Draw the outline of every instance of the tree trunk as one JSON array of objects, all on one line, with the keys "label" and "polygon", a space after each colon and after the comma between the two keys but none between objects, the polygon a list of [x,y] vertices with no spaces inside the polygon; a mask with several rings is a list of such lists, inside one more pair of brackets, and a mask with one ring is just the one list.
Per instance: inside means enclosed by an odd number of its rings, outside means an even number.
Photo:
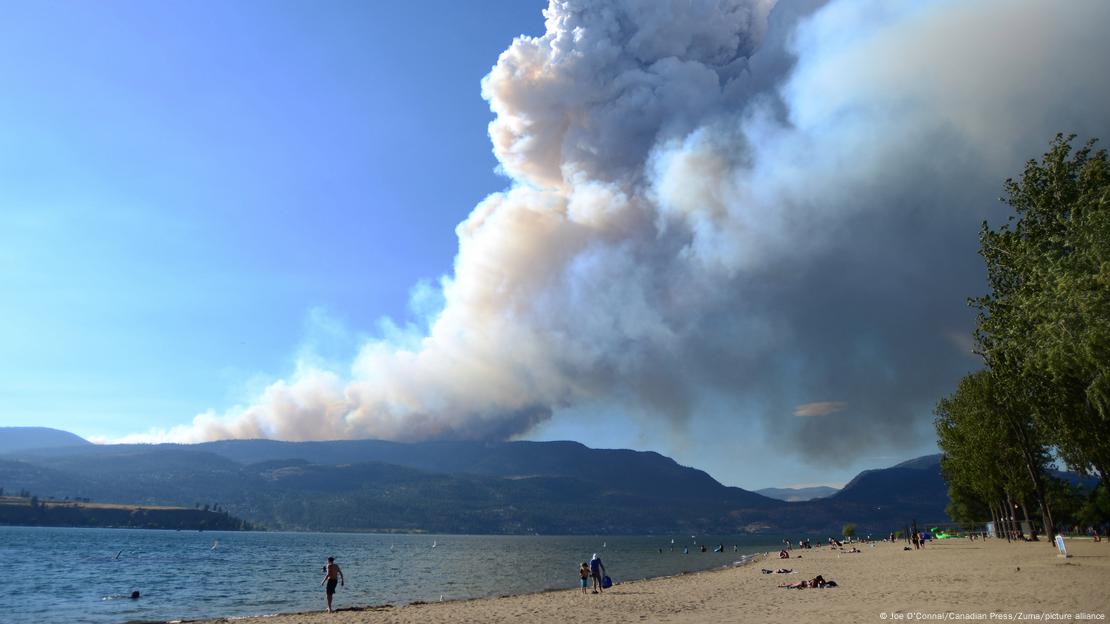
[{"label": "tree trunk", "polygon": [[1031,533],[1031,539],[1036,539],[1038,532],[1033,522],[1031,521],[1025,500],[1023,497],[1020,501],[1020,505],[1023,513],[1024,521],[1026,523],[1029,525]]},{"label": "tree trunk", "polygon": [[1050,536],[1055,535],[1055,526],[1054,522],[1044,489],[1043,476],[1039,469],[1034,468],[1031,458],[1027,457],[1026,462],[1027,470],[1033,482],[1035,495],[1038,503],[1041,507],[1044,520],[1045,530],[1046,534]]},{"label": "tree trunk", "polygon": [[[990,521],[993,525],[998,526],[998,524],[995,518],[995,506],[996,505],[987,500],[987,509],[990,513]],[[993,537],[993,535],[990,536]]]},{"label": "tree trunk", "polygon": [[1033,454],[1034,443],[1029,439],[1028,432],[1015,421],[1012,416],[1008,416],[1007,420],[1020,442],[1020,449],[1027,472],[1031,479],[1034,487],[1034,492],[1037,502],[1041,507],[1045,523],[1045,531],[1050,535],[1055,535],[1055,526],[1045,492],[1043,481],[1042,467],[1038,464]]},{"label": "tree trunk", "polygon": [[1016,520],[1016,506],[1013,502],[1009,493],[1007,492],[1005,496],[1006,504],[1006,513],[1009,520],[1009,529],[1015,540],[1019,533],[1019,527]]},{"label": "tree trunk", "polygon": [[998,531],[1006,538],[1007,542],[1011,541],[1012,534],[1005,512],[1005,508],[1006,504],[1004,499],[1000,498],[996,505],[998,516]]}]

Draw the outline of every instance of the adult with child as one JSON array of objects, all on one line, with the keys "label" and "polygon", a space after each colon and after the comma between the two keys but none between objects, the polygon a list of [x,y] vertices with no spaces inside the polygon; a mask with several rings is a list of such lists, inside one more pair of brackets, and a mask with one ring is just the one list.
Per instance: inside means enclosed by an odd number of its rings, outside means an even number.
[{"label": "adult with child", "polygon": [[593,593],[598,593],[603,591],[603,587],[602,578],[605,573],[605,567],[601,560],[595,552],[589,563],[590,573],[593,580]]}]

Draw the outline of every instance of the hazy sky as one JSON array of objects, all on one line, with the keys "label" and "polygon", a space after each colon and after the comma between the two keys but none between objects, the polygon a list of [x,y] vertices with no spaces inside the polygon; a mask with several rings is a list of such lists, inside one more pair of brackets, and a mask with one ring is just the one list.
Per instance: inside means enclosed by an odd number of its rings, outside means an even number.
[{"label": "hazy sky", "polygon": [[412,286],[450,270],[457,246],[453,229],[485,195],[508,185],[496,172],[486,127],[492,116],[478,84],[514,35],[542,32],[541,2],[483,0],[480,12],[456,2],[231,2],[114,2],[107,6],[84,2],[6,3],[0,26],[0,283],[0,425],[47,424],[86,435],[112,437],[185,422],[208,408],[220,409],[249,397],[254,386],[289,372],[307,338],[326,339],[330,354],[349,358],[358,345],[354,333],[373,332],[380,317],[405,318]]},{"label": "hazy sky", "polygon": [[229,437],[574,439],[591,446],[654,449],[743,488],[843,482],[858,472],[933,451],[931,408],[978,361],[968,352],[973,316],[964,302],[984,288],[975,237],[981,220],[1000,218],[1000,185],[1061,130],[1108,138],[1109,2],[785,0],[560,0],[483,2],[20,3],[6,6],[0,37],[0,425],[47,425],[104,440],[191,441]]}]

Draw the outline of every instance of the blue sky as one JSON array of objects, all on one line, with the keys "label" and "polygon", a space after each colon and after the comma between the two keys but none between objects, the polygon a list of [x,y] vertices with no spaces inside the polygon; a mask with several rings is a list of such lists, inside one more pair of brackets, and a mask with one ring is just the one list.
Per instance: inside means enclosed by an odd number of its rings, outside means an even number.
[{"label": "blue sky", "polygon": [[111,436],[180,423],[209,408],[220,409],[241,399],[263,380],[286,374],[302,342],[326,325],[372,330],[379,317],[405,318],[409,290],[419,281],[449,272],[457,246],[453,229],[483,196],[508,184],[496,172],[486,127],[492,116],[478,85],[513,36],[542,30],[541,1],[466,3],[328,2],[324,9],[301,2],[118,2],[108,11],[92,2],[9,3],[0,24],[0,307],[0,425],[44,424],[94,436]]},{"label": "blue sky", "polygon": [[225,436],[574,439],[589,445],[657,450],[743,488],[844,482],[857,472],[935,451],[931,407],[980,362],[968,351],[973,315],[965,301],[985,289],[975,233],[983,219],[1004,218],[999,187],[1061,130],[1097,137],[1108,125],[1104,2],[1053,7],[1031,0],[895,5],[880,1],[644,3],[589,0],[551,5],[546,27],[539,0],[476,2],[114,2],[35,2],[6,6],[0,37],[0,425],[46,425],[109,440],[132,433],[185,441]]}]

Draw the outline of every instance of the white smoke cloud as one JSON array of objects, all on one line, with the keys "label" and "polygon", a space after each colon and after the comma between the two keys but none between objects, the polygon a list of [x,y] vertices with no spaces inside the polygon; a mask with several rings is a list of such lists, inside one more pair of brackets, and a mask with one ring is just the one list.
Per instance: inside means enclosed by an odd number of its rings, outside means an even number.
[{"label": "white smoke cloud", "polygon": [[[268,437],[293,440],[368,437],[398,439],[510,437],[522,433],[566,407],[607,401],[671,423],[746,406],[741,417],[776,423],[777,444],[818,441],[815,458],[845,453],[825,432],[845,431],[854,446],[874,442],[910,445],[905,423],[928,421],[929,406],[972,364],[946,337],[970,327],[963,299],[983,289],[974,238],[1002,183],[1059,130],[1106,136],[1110,79],[1100,65],[1110,52],[1100,25],[1110,23],[1110,3],[1005,1],[906,3],[881,1],[779,2],[735,0],[551,0],[542,37],[520,37],[503,53],[481,87],[496,117],[489,129],[495,153],[513,186],[484,200],[457,229],[459,247],[452,275],[418,289],[418,316],[410,326],[387,324],[381,338],[367,342],[346,371],[306,364],[241,408],[200,415],[189,425],[133,438],[186,441],[234,437]],[[792,419],[795,407],[811,396],[844,397],[821,418]]]}]

